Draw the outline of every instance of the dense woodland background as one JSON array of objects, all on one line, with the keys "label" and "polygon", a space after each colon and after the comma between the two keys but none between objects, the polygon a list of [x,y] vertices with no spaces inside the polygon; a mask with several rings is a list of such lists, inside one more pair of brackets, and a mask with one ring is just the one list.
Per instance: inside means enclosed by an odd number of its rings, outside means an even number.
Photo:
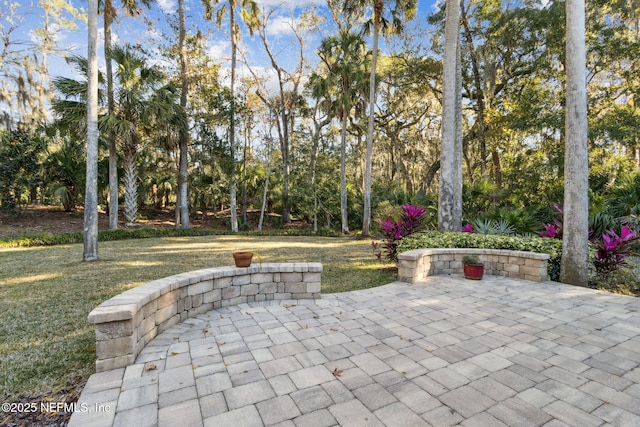
[{"label": "dense woodland background", "polygon": [[[190,9],[183,26],[180,13],[150,17],[151,1],[105,0],[101,5],[101,33],[111,24],[135,19],[156,29],[161,38],[125,42],[110,34],[111,71],[103,69],[100,75],[99,112],[100,141],[98,203],[106,210],[109,206],[109,147],[116,158],[121,223],[135,223],[140,205],[174,209],[178,203],[180,147],[186,147],[188,216],[221,213],[226,228],[252,229],[260,226],[259,211],[276,227],[297,219],[315,229],[356,230],[362,227],[372,40],[363,29],[371,27],[372,11],[351,1],[328,0],[326,8],[297,8],[287,33],[274,36],[267,29],[278,10],[244,1],[212,2]],[[462,0],[460,52],[462,62],[464,222],[507,221],[521,233],[536,233],[559,214],[552,206],[563,202],[565,53],[565,2]],[[87,60],[81,56],[68,56],[68,74],[49,76],[50,57],[64,54],[56,43],[58,31],[73,31],[83,14],[61,0],[29,9],[10,1],[0,11],[0,29],[4,43],[0,49],[0,104],[3,110],[0,127],[0,178],[1,208],[19,213],[28,204],[59,204],[71,212],[83,204],[85,167]],[[400,204],[410,202],[426,206],[435,225],[440,158],[444,8],[426,17],[411,14],[411,2],[383,2],[382,45],[377,59],[371,202],[374,224]],[[587,41],[590,216],[605,222],[620,219],[637,225],[640,208],[640,83],[640,2],[596,0],[587,2]],[[205,42],[209,33],[223,31],[237,47],[237,66],[209,54]],[[28,44],[17,35],[22,21],[36,14],[39,24]],[[268,60],[266,68],[252,67],[249,59],[258,50]],[[341,177],[345,180],[347,211],[341,216]],[[228,211],[236,202],[238,211],[237,221]],[[241,65],[243,73],[230,72]]]}]

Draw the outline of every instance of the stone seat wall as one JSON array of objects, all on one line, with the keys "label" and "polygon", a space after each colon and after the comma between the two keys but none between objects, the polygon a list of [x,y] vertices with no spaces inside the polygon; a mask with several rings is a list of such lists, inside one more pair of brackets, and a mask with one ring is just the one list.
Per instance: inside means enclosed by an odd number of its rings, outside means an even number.
[{"label": "stone seat wall", "polygon": [[541,282],[547,281],[547,266],[550,255],[523,251],[488,249],[460,248],[427,248],[407,251],[398,255],[398,272],[399,280],[409,283],[416,283],[431,275],[446,274],[463,274],[463,267],[462,260],[465,255],[477,255],[485,265],[485,273],[489,275],[503,276]]},{"label": "stone seat wall", "polygon": [[322,263],[264,263],[244,268],[229,266],[204,269],[158,279],[128,290],[102,303],[88,314],[88,322],[96,325],[96,371],[101,372],[133,364],[137,356],[149,341],[168,328],[191,317],[217,308],[257,301],[296,299],[321,299],[321,281]]}]

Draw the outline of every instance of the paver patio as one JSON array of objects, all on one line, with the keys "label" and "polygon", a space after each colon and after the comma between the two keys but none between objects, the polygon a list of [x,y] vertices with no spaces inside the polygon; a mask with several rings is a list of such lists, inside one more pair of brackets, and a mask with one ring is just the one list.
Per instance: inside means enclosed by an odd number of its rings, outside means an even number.
[{"label": "paver patio", "polygon": [[539,426],[640,426],[640,299],[548,282],[540,283],[489,276],[478,282],[454,276],[433,276],[418,285],[396,282],[377,288],[322,296],[322,300],[279,301],[246,304],[215,310],[172,327],[150,342],[132,366],[92,375],[84,390],[69,426],[256,426],[267,425],[290,426]]}]

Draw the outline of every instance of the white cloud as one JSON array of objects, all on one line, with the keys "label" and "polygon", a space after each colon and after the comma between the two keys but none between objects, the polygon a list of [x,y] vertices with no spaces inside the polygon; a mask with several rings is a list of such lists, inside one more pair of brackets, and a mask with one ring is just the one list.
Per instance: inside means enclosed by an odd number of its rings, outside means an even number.
[{"label": "white cloud", "polygon": [[286,7],[291,9],[302,8],[309,6],[319,5],[321,6],[326,5],[326,0],[256,0],[256,3],[261,7],[273,8],[276,7]]},{"label": "white cloud", "polygon": [[231,44],[229,40],[223,39],[214,40],[210,38],[207,42],[207,53],[213,60],[221,62],[225,61],[230,60],[231,54]]},{"label": "white cloud", "polygon": [[277,36],[291,34],[293,27],[295,29],[296,21],[293,17],[289,16],[276,16],[269,20],[267,28],[267,35]]},{"label": "white cloud", "polygon": [[162,11],[166,14],[174,14],[177,9],[177,5],[175,0],[157,0],[158,5]]}]

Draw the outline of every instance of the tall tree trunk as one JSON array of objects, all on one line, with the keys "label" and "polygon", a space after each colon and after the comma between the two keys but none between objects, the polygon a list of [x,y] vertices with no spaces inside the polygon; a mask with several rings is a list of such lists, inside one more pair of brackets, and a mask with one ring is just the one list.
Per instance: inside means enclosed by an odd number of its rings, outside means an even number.
[{"label": "tall tree trunk", "polygon": [[480,144],[480,155],[481,175],[485,178],[486,170],[487,148],[485,132],[485,97],[478,62],[478,55],[474,45],[469,23],[463,1],[461,3],[461,20],[463,25],[465,37],[469,47],[472,69],[474,80],[475,94],[477,110],[477,116],[475,124],[477,131],[477,137]]},{"label": "tall tree trunk", "polygon": [[290,146],[289,141],[289,119],[286,107],[283,108],[282,115],[282,128],[283,130],[281,134],[282,145],[281,149],[282,153],[283,171],[283,221],[285,224],[291,222],[290,211],[290,200],[289,196],[290,190],[290,173],[289,150]]},{"label": "tall tree trunk", "polygon": [[268,162],[267,166],[267,170],[264,187],[262,201],[261,211],[258,226],[258,231],[262,231],[263,222],[266,210],[267,198],[269,183],[270,176],[271,172],[272,158],[271,141],[267,140],[267,158],[268,156],[267,162]]},{"label": "tall tree trunk", "polygon": [[247,164],[248,146],[251,139],[250,134],[250,125],[245,125],[244,134],[243,161],[242,170],[242,206],[241,210],[242,220],[246,227],[248,223],[247,212],[248,197],[247,194]]},{"label": "tall tree trunk", "polygon": [[[109,186],[109,229],[115,231],[118,227],[119,193],[118,176],[118,165],[117,142],[114,132],[109,131],[108,139],[109,149],[108,174]],[[107,93],[108,115],[113,115],[115,111],[115,106],[113,86],[113,70],[111,56],[112,39],[111,36],[111,26],[115,12],[112,4],[112,0],[104,0],[104,49],[107,84]]]},{"label": "tall tree trunk", "polygon": [[347,111],[343,111],[341,122],[341,138],[340,161],[340,166],[341,194],[340,198],[341,212],[341,217],[342,233],[349,234],[347,197],[346,174],[346,145],[347,123]]},{"label": "tall tree trunk", "polygon": [[128,143],[124,149],[124,175],[125,197],[124,213],[125,225],[130,226],[134,224],[137,220],[137,174],[136,155],[137,151],[136,144]]},{"label": "tall tree trunk", "polygon": [[564,203],[563,248],[560,280],[565,283],[583,286],[588,286],[588,135],[586,81],[585,0],[566,0],[566,91],[566,97],[564,181],[565,186]]},{"label": "tall tree trunk", "polygon": [[[182,126],[179,133],[179,187],[178,189],[180,197],[178,197],[180,214],[180,224],[182,229],[190,229],[190,224],[188,202],[188,153],[189,137],[188,122],[186,116],[186,111],[188,95],[188,88],[187,69],[185,47],[185,38],[186,32],[185,25],[184,0],[178,0],[179,30],[179,56],[181,85],[180,110],[184,114]],[[179,223],[176,222],[176,228]]]},{"label": "tall tree trunk", "polygon": [[382,11],[384,4],[384,0],[375,0],[373,16],[374,22],[372,56],[370,76],[369,85],[370,83],[369,98],[369,111],[366,146],[365,172],[363,198],[363,218],[362,235],[366,237],[370,235],[371,207],[371,191],[372,169],[373,141],[373,136],[375,116],[376,80],[376,71],[378,51],[379,35],[381,23]]},{"label": "tall tree trunk", "polygon": [[459,59],[459,0],[447,0],[446,7],[445,36],[443,67],[443,101],[442,124],[442,145],[440,167],[440,183],[438,205],[438,228],[442,231],[459,231],[461,227],[462,215],[461,202],[462,183],[461,162],[462,148],[459,139],[459,123],[461,123],[461,113],[459,109],[458,79]]},{"label": "tall tree trunk", "polygon": [[231,232],[238,232],[236,183],[235,150],[235,82],[237,46],[239,29],[235,21],[235,3],[230,2],[229,15],[230,19],[231,41],[231,80],[230,84],[231,96],[230,113],[229,138],[231,162],[230,183],[230,200]]},{"label": "tall tree trunk", "polygon": [[97,54],[97,30],[98,0],[89,0],[88,9],[88,66],[87,77],[88,81],[87,94],[87,144],[86,167],[86,178],[84,208],[83,239],[83,261],[94,261],[98,259],[98,218],[97,195],[98,155],[98,77]]}]

